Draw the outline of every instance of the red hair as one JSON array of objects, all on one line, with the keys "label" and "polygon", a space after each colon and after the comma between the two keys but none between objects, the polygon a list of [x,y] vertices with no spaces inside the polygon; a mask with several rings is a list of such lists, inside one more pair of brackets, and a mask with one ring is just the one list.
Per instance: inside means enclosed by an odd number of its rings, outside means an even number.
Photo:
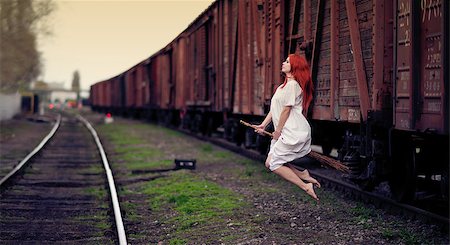
[{"label": "red hair", "polygon": [[[303,105],[302,103],[304,114],[306,115],[310,104],[312,100],[313,92],[314,88],[313,87],[312,78],[311,78],[309,65],[304,57],[296,54],[291,54],[287,56],[289,57],[289,62],[291,66],[291,70],[290,72],[294,78],[299,84],[303,91]],[[282,86],[282,89],[286,85],[287,81],[287,76]]]}]

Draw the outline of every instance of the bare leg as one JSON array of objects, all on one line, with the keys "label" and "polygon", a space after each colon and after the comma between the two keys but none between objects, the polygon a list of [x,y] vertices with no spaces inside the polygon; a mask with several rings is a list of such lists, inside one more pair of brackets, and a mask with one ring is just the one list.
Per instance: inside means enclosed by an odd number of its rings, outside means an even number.
[{"label": "bare leg", "polygon": [[303,180],[307,181],[316,185],[316,187],[320,188],[321,186],[320,184],[315,178],[311,177],[308,171],[308,170],[305,169],[303,172],[294,167],[292,164],[286,164],[288,167],[292,169],[297,176]]},{"label": "bare leg", "polygon": [[318,201],[319,200],[317,196],[314,191],[313,184],[311,183],[306,184],[297,176],[291,168],[284,166],[282,166],[272,172],[276,173],[288,181],[296,185],[303,190],[309,195],[313,198]]}]

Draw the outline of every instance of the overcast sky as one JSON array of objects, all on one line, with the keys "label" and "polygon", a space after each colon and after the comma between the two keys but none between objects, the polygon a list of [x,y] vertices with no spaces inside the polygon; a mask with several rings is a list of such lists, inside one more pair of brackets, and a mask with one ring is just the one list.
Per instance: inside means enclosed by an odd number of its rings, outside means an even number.
[{"label": "overcast sky", "polygon": [[66,88],[70,88],[74,71],[79,70],[82,89],[88,89],[91,84],[110,78],[122,72],[148,57],[162,48],[175,38],[180,33],[214,1],[210,0],[142,0],[134,1],[102,0],[56,0],[57,8],[50,20],[50,27],[54,35],[40,39],[39,49],[42,54],[44,69],[41,79],[47,82],[64,82]]}]

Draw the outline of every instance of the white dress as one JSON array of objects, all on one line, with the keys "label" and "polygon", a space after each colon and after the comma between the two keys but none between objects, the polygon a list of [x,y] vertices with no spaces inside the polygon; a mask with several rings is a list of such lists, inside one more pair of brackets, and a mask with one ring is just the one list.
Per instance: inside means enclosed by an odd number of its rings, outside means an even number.
[{"label": "white dress", "polygon": [[302,113],[302,109],[303,92],[298,82],[292,79],[288,79],[285,87],[279,86],[276,91],[271,100],[270,110],[272,114],[272,120],[275,128],[277,128],[281,114],[285,106],[292,106],[289,116],[281,132],[281,135],[278,140],[272,140],[269,153],[271,157],[270,164],[270,170],[273,171],[280,167],[284,164],[306,155],[311,151],[311,129],[307,120]]}]

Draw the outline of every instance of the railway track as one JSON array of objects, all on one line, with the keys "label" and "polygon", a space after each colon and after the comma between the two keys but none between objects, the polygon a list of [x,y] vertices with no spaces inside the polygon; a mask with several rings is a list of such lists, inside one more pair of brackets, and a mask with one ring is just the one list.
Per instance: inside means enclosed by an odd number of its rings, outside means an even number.
[{"label": "railway track", "polygon": [[12,171],[0,181],[0,243],[32,243],[43,244],[49,242],[73,242],[107,244],[113,243],[126,244],[126,238],[114,185],[113,177],[104,152],[97,135],[88,122],[83,119],[68,115],[62,115],[52,130],[36,149],[32,152]]},{"label": "railway track", "polygon": [[[419,219],[438,226],[444,231],[448,231],[450,222],[449,218],[440,214],[412,205],[401,203],[393,200],[379,193],[373,192],[368,192],[363,190],[355,184],[346,180],[345,179],[345,175],[334,169],[326,169],[318,167],[318,164],[310,164],[317,160],[306,156],[306,159],[295,160],[293,163],[298,169],[303,170],[305,165],[308,166],[308,170],[312,176],[320,181],[325,188],[338,191],[351,198],[372,204],[378,208],[381,208],[395,214],[402,215],[415,219]],[[173,129],[204,141],[207,141],[242,155],[251,159],[263,162],[265,161],[265,156],[259,154],[258,152],[240,147],[223,139],[214,137],[207,137],[189,132],[185,130]]]}]

